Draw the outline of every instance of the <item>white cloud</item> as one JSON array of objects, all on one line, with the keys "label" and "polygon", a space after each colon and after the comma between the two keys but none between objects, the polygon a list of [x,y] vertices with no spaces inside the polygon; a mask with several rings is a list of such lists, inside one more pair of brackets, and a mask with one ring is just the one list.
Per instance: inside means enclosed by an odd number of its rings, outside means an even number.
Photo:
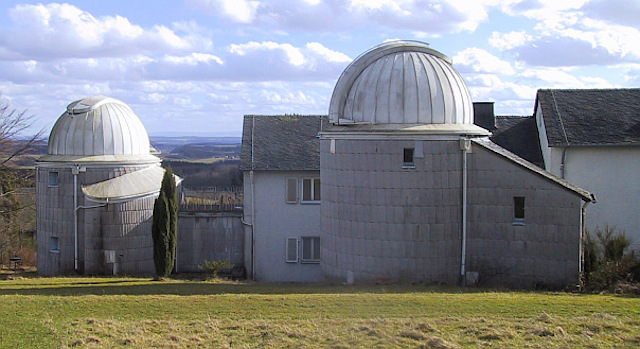
[{"label": "white cloud", "polygon": [[223,61],[217,56],[211,54],[201,53],[193,53],[186,56],[171,56],[169,55],[165,57],[165,60],[170,63],[179,64],[196,65],[202,63],[208,64],[212,62],[222,65]]},{"label": "white cloud", "polygon": [[[188,38],[180,36],[173,30],[165,26],[159,25],[146,29],[132,23],[126,18],[119,16],[107,16],[98,18],[70,4],[51,3],[46,5],[18,5],[9,11],[13,23],[13,27],[5,27],[0,34],[0,44],[3,48],[0,57],[7,59],[19,59],[19,57],[37,57],[40,61],[66,57],[99,57],[129,55],[136,55],[141,52],[162,52],[183,51],[193,46],[192,40],[197,39],[191,32]],[[196,43],[203,43],[199,39]]]},{"label": "white cloud", "polygon": [[306,43],[306,48],[313,53],[322,58],[328,62],[332,62],[349,63],[352,59],[343,53],[328,49],[328,48],[317,42]]},{"label": "white cloud", "polygon": [[212,14],[221,14],[235,22],[244,23],[250,23],[255,19],[260,3],[259,1],[235,0],[192,0],[191,3],[196,6],[203,9]]},{"label": "white cloud", "polygon": [[[512,2],[504,6],[505,11],[513,15],[521,15],[537,21],[534,32],[528,33],[517,31],[502,34],[494,31],[489,42],[494,47],[511,53],[519,60],[533,66],[559,66],[602,65],[626,62],[640,62],[640,31],[636,27],[624,25],[611,21],[614,13],[619,13],[625,18],[629,17],[628,22],[634,22],[633,16],[622,15],[621,11],[627,10],[631,13],[640,13],[640,5],[626,5],[616,6],[619,0],[605,4],[600,0],[589,2],[585,0],[557,1],[553,0]],[[607,6],[612,7],[603,15],[595,9],[603,10]]]},{"label": "white cloud", "polygon": [[457,69],[462,73],[466,72],[481,73],[488,73],[509,75],[513,75],[515,72],[513,68],[509,62],[502,60],[483,49],[474,47],[463,50],[453,57],[453,61]]},{"label": "white cloud", "polygon": [[521,76],[527,79],[529,83],[540,87],[541,88],[547,87],[552,88],[609,88],[613,87],[610,83],[603,79],[584,76],[575,75],[568,71],[562,69],[548,68],[543,69],[528,69],[522,72]]},{"label": "white cloud", "polygon": [[474,31],[480,23],[488,18],[488,9],[498,0],[471,1],[457,0],[342,0],[304,0],[266,0],[249,2],[245,0],[239,1],[233,11],[228,9],[228,3],[235,3],[235,0],[189,0],[190,4],[213,15],[226,18],[233,22],[248,23],[260,26],[266,30],[291,29],[311,31],[327,30],[336,31],[370,27],[374,25],[397,29],[412,30],[430,36],[448,32]]},{"label": "white cloud", "polygon": [[533,40],[532,36],[523,31],[511,31],[513,32],[505,33],[493,32],[489,42],[492,46],[502,50],[509,50],[518,47],[522,46]]},{"label": "white cloud", "polygon": [[242,56],[258,51],[267,52],[275,52],[284,54],[287,58],[288,63],[294,66],[300,66],[305,63],[305,59],[300,50],[294,47],[290,44],[280,44],[273,42],[264,42],[260,43],[256,42],[251,42],[244,44],[235,44],[231,45],[230,52],[237,55]]}]

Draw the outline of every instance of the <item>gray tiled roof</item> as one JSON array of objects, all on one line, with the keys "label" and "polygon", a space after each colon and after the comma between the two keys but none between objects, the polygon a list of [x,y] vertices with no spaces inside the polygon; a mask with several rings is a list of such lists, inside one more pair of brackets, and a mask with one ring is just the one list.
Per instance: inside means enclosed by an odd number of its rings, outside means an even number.
[{"label": "gray tiled roof", "polygon": [[530,162],[538,166],[544,167],[544,162],[539,143],[539,136],[534,116],[496,116],[495,121],[496,129],[492,130],[491,140],[495,143]]},{"label": "gray tiled roof", "polygon": [[319,151],[319,140],[317,135],[326,116],[312,115],[279,115],[275,116],[259,115],[246,115],[244,119],[241,160],[241,170],[319,170],[320,166]]},{"label": "gray tiled roof", "polygon": [[640,88],[632,89],[544,89],[538,90],[536,101],[536,109],[538,105],[542,110],[549,146],[612,145],[640,145]]}]

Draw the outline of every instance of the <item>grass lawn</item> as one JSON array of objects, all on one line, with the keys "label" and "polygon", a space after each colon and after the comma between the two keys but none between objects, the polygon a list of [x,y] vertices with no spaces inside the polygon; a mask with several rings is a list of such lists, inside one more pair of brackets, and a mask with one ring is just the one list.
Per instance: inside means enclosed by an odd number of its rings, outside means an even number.
[{"label": "grass lawn", "polygon": [[0,281],[0,348],[112,347],[219,348],[287,347],[292,348],[427,348],[490,347],[575,348],[640,347],[640,298],[631,296],[596,295],[544,292],[500,292],[478,289],[437,288],[424,286],[343,286],[243,283],[183,280],[154,281],[136,278],[40,278],[29,276]]}]

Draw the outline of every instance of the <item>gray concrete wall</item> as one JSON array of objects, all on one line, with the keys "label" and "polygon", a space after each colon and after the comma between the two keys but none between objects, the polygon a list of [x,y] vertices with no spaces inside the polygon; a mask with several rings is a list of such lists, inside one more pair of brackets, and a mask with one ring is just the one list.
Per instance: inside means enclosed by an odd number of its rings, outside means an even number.
[{"label": "gray concrete wall", "polygon": [[235,266],[244,267],[244,227],[241,221],[241,213],[186,212],[180,212],[178,223],[178,241],[177,268],[178,272],[200,272],[198,266],[202,264],[204,260],[213,261],[229,260]]},{"label": "gray concrete wall", "polygon": [[[307,204],[298,202],[293,204],[286,203],[286,178],[303,178],[319,177],[319,171],[254,171],[255,198],[252,194],[251,181],[247,172],[245,172],[244,188],[245,186],[244,206],[245,222],[253,225],[247,230],[245,249],[248,253],[245,258],[248,271],[251,267],[251,240],[253,236],[254,253],[255,279],[260,281],[315,282],[323,280],[319,263],[304,263],[300,261],[292,263],[286,262],[286,248],[287,238],[300,238],[306,236],[320,236],[320,204]],[[255,202],[255,216],[250,216]],[[301,184],[297,189],[301,191]]]},{"label": "gray concrete wall", "polygon": [[[153,207],[153,197],[124,204],[111,204],[107,207],[78,210],[78,250],[79,272],[83,274],[95,274],[110,273],[115,269],[104,264],[104,249],[117,249],[116,255],[121,259],[121,266],[116,270],[121,273],[149,273],[150,269],[147,249],[150,245],[150,219]],[[36,194],[38,257],[38,272],[43,275],[74,274],[74,213],[73,198],[74,194],[72,164],[61,163],[57,164],[48,163],[39,165],[36,182]],[[97,204],[85,201],[81,190],[82,186],[99,182],[148,167],[149,165],[114,166],[102,165],[86,165],[86,172],[78,173],[78,206],[92,206]],[[58,187],[48,186],[48,173],[58,171]],[[51,237],[57,237],[59,241],[59,252],[52,252],[49,247]]]},{"label": "gray concrete wall", "polygon": [[[489,285],[493,285],[530,288],[538,286],[549,287],[561,287],[568,284],[575,284],[578,280],[579,272],[581,208],[582,202],[578,195],[535,173],[524,169],[511,161],[475,144],[469,156],[469,197],[467,255],[467,271],[476,271],[480,273],[480,282]],[[514,223],[513,196],[525,196],[525,216],[524,223]]]},{"label": "gray concrete wall", "polygon": [[[345,281],[351,273],[355,282],[394,281],[415,281],[456,283],[460,264],[461,178],[461,153],[457,139],[439,141],[335,139],[335,153],[331,152],[330,140],[324,138],[321,142],[322,219],[321,228],[323,271],[330,279]],[[403,148],[415,148],[415,168],[403,168]]]}]

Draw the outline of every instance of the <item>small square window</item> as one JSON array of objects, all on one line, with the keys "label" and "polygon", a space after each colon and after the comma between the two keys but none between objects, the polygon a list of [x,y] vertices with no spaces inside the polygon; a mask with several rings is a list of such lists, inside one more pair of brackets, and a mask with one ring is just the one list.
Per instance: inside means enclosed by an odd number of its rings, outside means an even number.
[{"label": "small square window", "polygon": [[58,187],[58,172],[48,172],[48,186],[51,187]]},{"label": "small square window", "polygon": [[302,202],[320,202],[321,198],[321,186],[319,178],[303,178],[302,183]]},{"label": "small square window", "polygon": [[320,237],[302,237],[302,257],[300,261],[310,263],[315,263],[320,262]]},{"label": "small square window", "polygon": [[296,238],[287,238],[286,243],[286,262],[289,263],[296,263],[298,260],[298,239]]},{"label": "small square window", "polygon": [[50,237],[49,240],[49,252],[54,253],[58,253],[60,252],[59,247],[59,238],[57,237]]},{"label": "small square window", "polygon": [[403,155],[403,168],[413,168],[415,167],[414,158],[414,148],[404,148]]},{"label": "small square window", "polygon": [[513,224],[516,225],[524,225],[525,221],[525,197],[519,196],[517,196],[513,198],[514,206]]}]

